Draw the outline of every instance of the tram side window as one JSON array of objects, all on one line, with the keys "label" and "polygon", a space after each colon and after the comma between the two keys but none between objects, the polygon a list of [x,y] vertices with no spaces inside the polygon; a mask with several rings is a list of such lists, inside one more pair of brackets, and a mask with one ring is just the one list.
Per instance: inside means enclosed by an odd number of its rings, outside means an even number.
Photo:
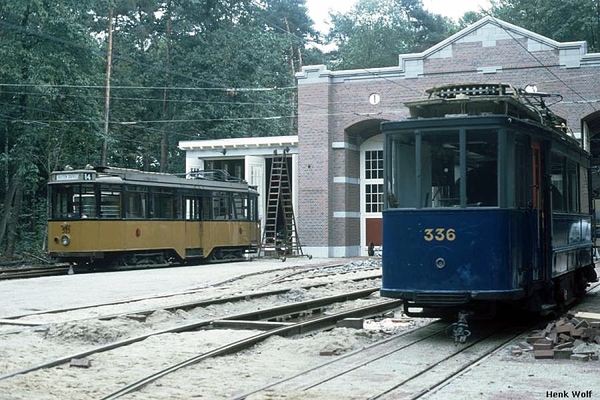
[{"label": "tram side window", "polygon": [[136,219],[139,218],[146,218],[147,214],[147,207],[148,199],[147,188],[143,187],[128,187],[125,195],[126,201],[126,218]]},{"label": "tram side window", "polygon": [[587,169],[579,164],[579,182],[580,190],[578,191],[579,195],[579,212],[587,214],[591,212],[590,209],[590,195],[588,189],[589,185],[588,178]]},{"label": "tram side window", "polygon": [[[508,193],[514,193],[514,199],[509,197],[508,207],[526,208],[528,206],[529,198],[529,194],[531,191],[531,184],[529,184],[528,175],[523,171],[530,171],[531,160],[528,157],[528,150],[530,147],[525,137],[518,135],[514,139],[514,160],[508,162],[509,169],[514,164],[514,184],[513,189],[507,188]],[[512,184],[510,180],[506,183],[510,185]],[[511,153],[509,151],[509,159]],[[511,141],[509,141],[510,146]]]},{"label": "tram side window", "polygon": [[183,199],[184,205],[184,219],[189,220],[210,220],[210,199],[204,196],[200,198],[198,194],[194,194],[192,195],[184,195]]},{"label": "tram side window", "polygon": [[185,209],[184,220],[201,220],[202,216],[202,198],[194,197],[184,197],[184,205]]},{"label": "tram side window", "polygon": [[234,220],[248,220],[248,206],[247,197],[241,193],[232,193],[232,200],[234,215]]},{"label": "tram side window", "polygon": [[230,195],[226,192],[215,192],[213,198],[213,219],[218,220],[228,220],[232,219],[231,212]]},{"label": "tram side window", "polygon": [[577,164],[572,160],[567,160],[567,167],[566,171],[567,183],[567,193],[568,197],[567,208],[569,212],[577,213],[580,209],[580,203],[579,198],[580,194],[579,185],[579,169]]},{"label": "tram side window", "polygon": [[100,189],[100,218],[109,219],[117,219],[121,218],[121,198],[122,192],[120,187],[115,185],[102,185]]},{"label": "tram side window", "polygon": [[212,210],[212,197],[206,196],[207,197],[202,197],[201,202],[202,202],[201,215],[201,219],[204,220],[211,220],[213,219]]},{"label": "tram side window", "polygon": [[565,156],[553,152],[551,155],[551,180],[552,202],[552,210],[559,212],[568,212],[575,213],[580,212],[581,208],[580,193],[580,179],[579,166],[575,161],[567,159]]},{"label": "tram side window", "polygon": [[249,214],[248,215],[248,219],[252,221],[256,221],[258,218],[258,198],[255,196],[251,196],[246,200],[248,203],[248,210]]},{"label": "tram side window", "polygon": [[552,209],[553,211],[564,212],[566,211],[566,200],[565,193],[566,195],[565,174],[565,157],[552,151],[550,159],[551,167],[551,197]]},{"label": "tram side window", "polygon": [[169,189],[155,189],[152,194],[151,218],[158,219],[170,219],[174,218],[175,214],[175,201],[173,191]]}]

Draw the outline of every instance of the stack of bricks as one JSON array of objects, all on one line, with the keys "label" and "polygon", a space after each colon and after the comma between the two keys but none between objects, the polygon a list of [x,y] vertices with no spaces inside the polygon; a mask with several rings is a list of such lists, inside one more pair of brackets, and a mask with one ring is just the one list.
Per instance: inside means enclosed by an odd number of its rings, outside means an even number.
[{"label": "stack of bricks", "polygon": [[[600,320],[578,318],[577,315],[570,314],[548,324],[545,329],[533,331],[531,335],[514,347],[512,351],[513,355],[519,355],[526,351],[533,351],[535,359],[567,359],[581,361],[598,360],[598,355],[600,347]],[[586,342],[590,346],[585,346]]]}]

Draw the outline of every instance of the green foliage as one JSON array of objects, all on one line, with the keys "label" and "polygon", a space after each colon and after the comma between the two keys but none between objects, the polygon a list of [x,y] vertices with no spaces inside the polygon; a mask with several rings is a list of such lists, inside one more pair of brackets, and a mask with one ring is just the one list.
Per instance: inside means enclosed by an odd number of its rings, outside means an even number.
[{"label": "green foliage", "polygon": [[[30,249],[42,249],[45,226],[45,186],[49,171],[68,165],[82,167],[87,164],[99,165],[103,141],[108,144],[108,164],[117,166],[180,172],[184,169],[184,154],[177,149],[179,140],[249,136],[286,135],[295,133],[295,71],[301,67],[301,57],[306,41],[317,38],[303,0],[266,0],[260,3],[253,0],[111,0],[63,0],[59,2],[8,0],[0,4],[0,100],[0,140],[4,150],[0,159],[0,173],[9,179],[0,190],[0,250],[6,257]],[[109,15],[112,6],[112,56],[110,86],[110,107],[108,136],[104,135],[104,127]],[[18,213],[15,226],[12,216]]]},{"label": "green foliage", "polygon": [[[294,74],[304,65],[327,63],[331,69],[396,66],[399,53],[420,52],[448,37],[458,29],[481,18],[480,13],[466,13],[457,26],[447,19],[424,10],[421,0],[359,0],[349,13],[332,15],[333,28],[327,37],[338,49],[327,54],[310,45],[322,41],[308,16],[304,0],[64,0],[53,2],[38,0],[6,0],[0,3],[0,130],[0,174],[5,178],[0,189],[0,253],[42,253],[45,227],[45,187],[50,171],[68,165],[75,167],[100,164],[102,143],[108,143],[108,165],[181,173],[186,157],[177,147],[180,140],[279,135],[296,133],[296,95]],[[557,40],[587,40],[592,50],[598,49],[598,4],[589,0],[493,0],[492,15]],[[104,130],[109,14],[111,9],[113,30],[108,135]]]},{"label": "green foliage", "polygon": [[346,69],[393,66],[398,65],[398,54],[422,51],[447,38],[456,28],[451,21],[439,15],[432,14],[424,10],[421,0],[359,0],[348,14],[332,13],[333,27],[328,36],[329,40],[338,46],[338,50],[331,55],[330,67],[334,69]]},{"label": "green foliage", "polygon": [[558,41],[564,42],[585,40],[588,44],[589,51],[596,52],[600,50],[599,36],[600,26],[600,6],[597,0],[491,0],[491,11],[492,15],[505,21]]}]

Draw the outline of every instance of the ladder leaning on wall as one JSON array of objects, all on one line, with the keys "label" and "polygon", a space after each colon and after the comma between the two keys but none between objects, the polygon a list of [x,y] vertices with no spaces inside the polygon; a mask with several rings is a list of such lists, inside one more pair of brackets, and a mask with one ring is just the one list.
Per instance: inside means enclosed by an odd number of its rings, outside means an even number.
[{"label": "ladder leaning on wall", "polygon": [[263,235],[261,246],[261,252],[266,256],[277,257],[284,261],[291,256],[307,256],[310,260],[312,256],[303,254],[302,248],[299,240],[293,208],[290,180],[288,171],[287,156],[290,148],[285,148],[281,155],[275,149],[271,167],[271,171],[267,196],[267,205]]}]

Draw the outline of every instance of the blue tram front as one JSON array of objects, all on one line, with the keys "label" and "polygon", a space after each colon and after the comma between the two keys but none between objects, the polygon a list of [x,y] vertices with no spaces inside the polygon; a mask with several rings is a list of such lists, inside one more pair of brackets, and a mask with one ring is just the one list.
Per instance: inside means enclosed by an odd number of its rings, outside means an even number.
[{"label": "blue tram front", "polygon": [[596,280],[592,259],[591,202],[588,192],[590,157],[571,136],[547,126],[547,120],[554,124],[565,122],[547,110],[536,110],[532,101],[523,105],[523,97],[529,95],[508,85],[465,85],[431,90],[432,98],[407,104],[414,118],[401,121],[382,123],[382,131],[385,137],[385,209],[383,213],[383,278],[381,295],[404,299],[406,313],[410,315],[437,316],[455,315],[457,311],[493,312],[497,304],[508,303],[534,311],[561,306],[582,296],[588,281]]}]

